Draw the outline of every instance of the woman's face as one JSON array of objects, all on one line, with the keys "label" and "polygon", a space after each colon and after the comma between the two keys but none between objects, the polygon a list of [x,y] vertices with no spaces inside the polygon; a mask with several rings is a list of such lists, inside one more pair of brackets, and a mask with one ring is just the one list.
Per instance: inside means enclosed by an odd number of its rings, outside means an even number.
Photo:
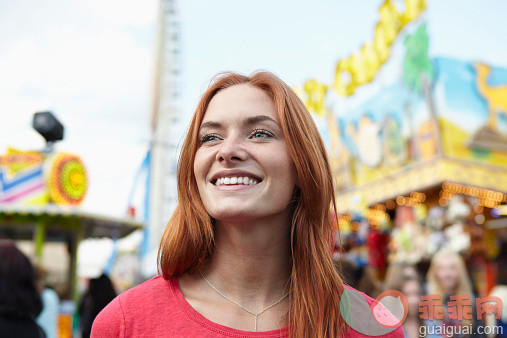
[{"label": "woman's face", "polygon": [[199,192],[204,205],[211,217],[221,220],[249,220],[273,215],[286,211],[297,180],[297,173],[285,142],[273,100],[262,90],[247,84],[240,84],[219,91],[211,100],[200,127],[199,138],[201,143],[195,156],[194,171]]},{"label": "woman's face", "polygon": [[437,264],[436,277],[442,288],[446,293],[451,293],[455,290],[458,285],[459,278],[460,274],[459,273],[459,269],[455,260],[451,257],[443,257]]}]

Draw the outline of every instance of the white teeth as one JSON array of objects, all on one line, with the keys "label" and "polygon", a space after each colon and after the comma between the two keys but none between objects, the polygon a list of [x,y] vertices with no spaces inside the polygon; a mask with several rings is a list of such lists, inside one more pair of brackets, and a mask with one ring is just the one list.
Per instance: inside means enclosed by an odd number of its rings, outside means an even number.
[{"label": "white teeth", "polygon": [[234,185],[239,184],[250,185],[254,185],[258,183],[257,181],[251,178],[247,177],[223,177],[218,179],[217,179],[215,183],[216,186],[225,185]]}]

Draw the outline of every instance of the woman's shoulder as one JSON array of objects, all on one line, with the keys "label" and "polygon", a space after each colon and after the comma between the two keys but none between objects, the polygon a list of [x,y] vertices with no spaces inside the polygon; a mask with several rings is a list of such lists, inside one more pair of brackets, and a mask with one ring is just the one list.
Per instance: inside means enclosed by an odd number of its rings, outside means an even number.
[{"label": "woman's shoulder", "polygon": [[178,285],[177,279],[176,277],[165,279],[160,275],[158,275],[118,295],[111,303],[118,303],[124,313],[127,313],[133,311],[145,311],[159,304],[168,304],[175,300],[174,294]]},{"label": "woman's shoulder", "polygon": [[176,277],[165,280],[162,276],[155,276],[147,281],[122,293],[112,300],[99,314],[94,321],[92,329],[92,337],[108,337],[115,336],[119,337],[124,336],[126,331],[131,332],[133,324],[138,329],[150,326],[150,322],[161,316],[167,315],[176,305],[177,299],[174,295],[174,289],[177,285]]},{"label": "woman's shoulder", "polygon": [[[396,324],[399,320],[400,314],[396,313],[396,318],[391,311],[395,313],[396,308],[390,311],[379,302],[364,293],[357,290],[345,284],[345,288],[340,301],[340,311],[345,321],[350,328],[347,337],[368,337],[372,336],[383,337],[404,337],[404,332],[401,326],[402,323]],[[397,312],[405,310],[401,308]]]},{"label": "woman's shoulder", "polygon": [[160,296],[160,293],[163,292],[172,291],[177,284],[176,277],[165,279],[160,275],[158,275],[134,287],[123,292],[118,296],[123,300],[134,300],[140,297],[145,299],[145,297],[149,297],[155,295]]}]

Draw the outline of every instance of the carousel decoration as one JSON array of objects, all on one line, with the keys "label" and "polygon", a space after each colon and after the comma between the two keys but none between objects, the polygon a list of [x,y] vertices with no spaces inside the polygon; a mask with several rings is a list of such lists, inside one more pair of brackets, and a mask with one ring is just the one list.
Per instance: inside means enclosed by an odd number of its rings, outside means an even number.
[{"label": "carousel decoration", "polygon": [[51,158],[48,162],[50,167],[48,175],[47,182],[50,197],[53,202],[58,204],[79,205],[84,199],[88,185],[87,173],[83,163],[78,156],[66,153],[58,153]]}]

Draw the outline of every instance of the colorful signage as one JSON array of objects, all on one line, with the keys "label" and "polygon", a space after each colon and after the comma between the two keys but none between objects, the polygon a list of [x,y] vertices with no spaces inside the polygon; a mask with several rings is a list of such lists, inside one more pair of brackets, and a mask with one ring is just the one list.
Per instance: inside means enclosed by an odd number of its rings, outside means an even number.
[{"label": "colorful signage", "polygon": [[7,154],[0,157],[0,204],[37,205],[41,205],[51,202],[63,205],[79,205],[83,200],[86,194],[88,183],[86,170],[80,158],[73,154],[59,153],[48,155],[38,152],[31,151],[25,152],[9,148]]}]

